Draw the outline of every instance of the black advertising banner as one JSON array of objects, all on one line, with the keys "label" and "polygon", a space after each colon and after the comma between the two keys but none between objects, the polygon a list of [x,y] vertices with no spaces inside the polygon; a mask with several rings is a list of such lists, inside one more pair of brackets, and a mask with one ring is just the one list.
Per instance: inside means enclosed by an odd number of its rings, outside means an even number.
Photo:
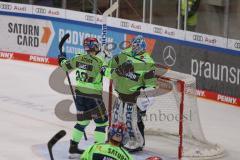
[{"label": "black advertising banner", "polygon": [[160,63],[170,67],[176,71],[185,73],[193,75],[197,78],[197,89],[210,91],[229,96],[240,97],[240,56],[235,55],[217,51],[209,50],[209,48],[202,48],[194,46],[170,43],[159,40],[156,40],[156,42],[152,55],[155,60]]}]

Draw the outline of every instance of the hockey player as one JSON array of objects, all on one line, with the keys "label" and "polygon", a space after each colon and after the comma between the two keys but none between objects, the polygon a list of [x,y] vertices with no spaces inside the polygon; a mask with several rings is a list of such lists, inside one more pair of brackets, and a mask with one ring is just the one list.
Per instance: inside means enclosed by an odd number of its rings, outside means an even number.
[{"label": "hockey player", "polygon": [[154,89],[156,84],[155,69],[155,65],[153,60],[150,56],[146,51],[146,42],[142,36],[138,36],[133,39],[131,43],[131,47],[124,50],[117,56],[116,56],[109,62],[109,66],[112,70],[112,76],[113,82],[115,89],[118,94],[118,98],[115,100],[113,108],[112,117],[112,124],[118,121],[126,123],[128,129],[129,139],[127,143],[123,146],[130,152],[141,151],[145,145],[144,130],[144,125],[142,119],[142,115],[146,113],[146,108],[150,102],[150,98],[146,97],[145,100],[144,105],[141,105],[141,103],[137,106],[137,100],[141,90],[148,88]]},{"label": "hockey player", "polygon": [[76,93],[76,104],[78,116],[78,121],[74,127],[72,133],[72,137],[70,141],[69,158],[74,158],[83,152],[84,151],[78,148],[78,144],[83,137],[85,128],[89,124],[91,119],[93,119],[96,125],[94,133],[94,138],[95,142],[101,143],[105,142],[105,129],[108,124],[108,119],[103,101],[102,100],[102,78],[101,69],[103,65],[103,61],[96,55],[100,52],[99,41],[95,38],[85,38],[84,41],[83,46],[86,53],[82,53],[78,54],[74,57],[68,61],[65,56],[59,56],[59,63],[63,70],[66,71],[76,69],[76,80],[77,86],[75,91]]},{"label": "hockey player", "polygon": [[98,143],[91,146],[84,152],[80,159],[83,160],[133,160],[132,156],[123,148],[122,147],[123,142],[125,138],[123,138],[127,136],[127,129],[124,123],[115,123],[109,128],[108,135],[108,142],[106,143]]}]

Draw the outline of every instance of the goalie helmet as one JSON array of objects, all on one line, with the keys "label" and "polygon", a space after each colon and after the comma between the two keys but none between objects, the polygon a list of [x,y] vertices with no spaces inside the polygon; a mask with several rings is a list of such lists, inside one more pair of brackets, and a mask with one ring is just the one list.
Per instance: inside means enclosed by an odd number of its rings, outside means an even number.
[{"label": "goalie helmet", "polygon": [[83,46],[85,51],[90,52],[88,51],[93,51],[98,53],[100,50],[100,46],[98,40],[95,38],[88,37],[84,39]]},{"label": "goalie helmet", "polygon": [[112,124],[110,128],[109,127],[109,131],[108,133],[109,139],[111,139],[115,141],[118,141],[119,143],[123,143],[124,140],[127,135],[127,129],[125,123],[119,122]]},{"label": "goalie helmet", "polygon": [[134,38],[132,40],[131,44],[133,53],[136,54],[140,54],[138,53],[142,52],[146,50],[146,43],[144,38],[140,35],[139,35]]}]

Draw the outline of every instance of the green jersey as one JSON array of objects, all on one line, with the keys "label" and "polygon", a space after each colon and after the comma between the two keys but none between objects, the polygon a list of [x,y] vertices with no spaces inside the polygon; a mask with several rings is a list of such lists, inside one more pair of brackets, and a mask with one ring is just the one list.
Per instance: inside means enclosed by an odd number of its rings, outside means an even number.
[{"label": "green jersey", "polygon": [[103,65],[103,61],[100,57],[96,56],[93,56],[89,54],[85,54],[81,53],[79,54],[76,55],[76,56],[69,60],[63,60],[61,63],[61,65],[64,71],[68,71],[74,69],[76,69],[76,80],[77,86],[76,88],[80,93],[89,94],[101,95],[102,93],[102,79],[101,68]]},{"label": "green jersey", "polygon": [[132,156],[124,149],[120,147],[115,146],[108,144],[99,143],[91,146],[86,150],[85,151],[82,155],[80,159],[81,160],[133,160]]},{"label": "green jersey", "polygon": [[[120,54],[114,57],[109,63],[109,68],[111,68],[113,72],[112,73],[111,77],[113,80],[115,84],[115,88],[118,93],[125,94],[130,95],[128,94],[133,94],[140,90],[142,88],[155,87],[156,85],[155,69],[155,64],[153,60],[147,52],[145,52],[139,55],[134,55],[131,48],[130,48],[123,50]],[[129,70],[123,73],[125,74],[119,74],[117,69],[122,67],[126,62],[131,63],[131,66],[128,65],[128,66],[120,70]]]}]

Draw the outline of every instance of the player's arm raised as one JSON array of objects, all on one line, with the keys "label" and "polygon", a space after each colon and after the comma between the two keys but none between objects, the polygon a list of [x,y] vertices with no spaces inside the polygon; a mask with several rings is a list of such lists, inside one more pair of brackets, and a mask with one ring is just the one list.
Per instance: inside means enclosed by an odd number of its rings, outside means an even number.
[{"label": "player's arm raised", "polygon": [[83,55],[79,54],[74,57],[70,59],[68,59],[64,56],[59,56],[58,59],[59,64],[62,68],[64,71],[68,71],[74,69],[78,67],[77,64],[78,64],[77,62],[82,60],[79,60],[83,57],[81,56]]}]

